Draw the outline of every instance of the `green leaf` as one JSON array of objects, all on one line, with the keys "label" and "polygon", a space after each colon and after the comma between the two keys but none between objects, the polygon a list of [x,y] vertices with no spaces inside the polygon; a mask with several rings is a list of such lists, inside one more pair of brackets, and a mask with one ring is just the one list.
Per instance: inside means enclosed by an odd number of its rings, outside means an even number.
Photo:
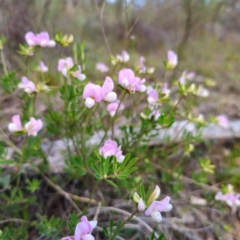
[{"label": "green leaf", "polygon": [[102,227],[104,234],[108,237],[110,237],[110,235],[106,227],[104,226]]},{"label": "green leaf", "polygon": [[105,178],[106,182],[107,182],[111,185],[116,188],[118,188],[118,187],[113,181],[106,179]]},{"label": "green leaf", "polygon": [[3,164],[5,164],[10,165],[15,163],[16,162],[12,160],[0,159],[0,165]]},{"label": "green leaf", "polygon": [[67,224],[67,226],[69,230],[71,233],[72,235],[74,233],[74,229],[71,223],[71,222],[68,221]]}]

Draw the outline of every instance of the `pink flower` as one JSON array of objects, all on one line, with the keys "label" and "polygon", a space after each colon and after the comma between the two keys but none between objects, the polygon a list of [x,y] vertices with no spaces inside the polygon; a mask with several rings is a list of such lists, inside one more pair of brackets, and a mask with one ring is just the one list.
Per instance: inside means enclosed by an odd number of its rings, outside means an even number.
[{"label": "pink flower", "polygon": [[46,32],[40,32],[40,33],[35,35],[33,32],[29,32],[25,34],[25,38],[27,42],[27,44],[31,47],[37,46],[46,47],[55,47],[56,44],[54,40],[50,40],[49,34]]},{"label": "pink flower", "polygon": [[105,80],[102,87],[102,99],[107,102],[115,102],[117,98],[117,94],[116,93],[112,91],[114,87],[114,84],[111,78],[107,76],[105,79]]},{"label": "pink flower", "polygon": [[62,73],[65,77],[67,76],[68,72],[74,65],[73,61],[71,57],[67,57],[66,59],[59,59],[58,64],[58,71]]},{"label": "pink flower", "polygon": [[48,71],[48,67],[45,65],[43,61],[41,61],[39,67],[40,71],[43,72],[47,72]]},{"label": "pink flower", "polygon": [[169,196],[167,196],[161,201],[153,201],[150,206],[149,206],[145,212],[146,217],[147,216],[151,215],[151,216],[156,222],[160,222],[162,221],[162,217],[160,212],[167,212],[171,210],[172,209],[172,205],[169,203],[171,199]]},{"label": "pink flower", "polygon": [[112,80],[110,77],[106,77],[102,87],[101,86],[90,83],[85,86],[83,94],[83,97],[86,99],[85,104],[88,108],[92,108],[95,104],[95,102],[100,102],[103,100],[107,102],[112,102],[116,101],[117,97],[116,93],[112,91],[114,87],[114,85]]},{"label": "pink flower", "polygon": [[140,198],[138,204],[138,210],[140,211],[144,211],[146,208],[146,206],[143,200],[141,199],[143,198]]},{"label": "pink flower", "polygon": [[221,201],[225,201],[227,205],[233,208],[235,208],[239,206],[240,206],[240,194],[229,193],[223,194],[221,193],[223,192],[218,192],[215,197],[215,199]]},{"label": "pink flower", "polygon": [[36,120],[35,118],[31,117],[29,122],[25,124],[25,126],[24,127],[27,132],[28,136],[36,136],[38,132],[42,129],[43,124],[41,120],[40,119]]},{"label": "pink flower", "polygon": [[125,156],[123,154],[122,156],[121,146],[118,147],[116,141],[108,140],[107,141],[106,140],[104,144],[99,150],[99,154],[105,158],[105,159],[110,156],[114,156],[116,157],[118,162],[120,163],[123,162]]},{"label": "pink flower", "polygon": [[218,125],[226,129],[229,127],[229,122],[228,118],[224,115],[220,115],[217,117],[218,123]]},{"label": "pink flower", "polygon": [[106,64],[100,62],[96,64],[96,69],[103,73],[108,71],[109,69]]},{"label": "pink flower", "polygon": [[[110,114],[110,115],[112,118],[115,114],[117,110],[120,103],[121,102],[117,99],[115,102],[111,103],[107,106],[107,110]],[[123,110],[125,106],[124,106],[122,102],[121,104],[118,111]]]},{"label": "pink flower", "polygon": [[178,57],[175,52],[174,52],[171,50],[168,51],[168,56],[167,67],[166,65],[167,69],[172,69],[176,67],[178,63]]},{"label": "pink flower", "polygon": [[91,108],[95,105],[95,102],[101,102],[102,100],[102,89],[100,85],[96,85],[92,83],[88,83],[85,87],[83,92],[83,96],[86,100],[85,103],[86,107]]},{"label": "pink flower", "polygon": [[158,95],[157,91],[153,89],[154,90],[151,90],[148,94],[148,99],[147,99],[149,104],[151,105],[156,103],[157,101],[158,103]]},{"label": "pink flower", "polygon": [[123,63],[128,62],[130,58],[130,56],[127,52],[127,51],[124,50],[124,52],[123,50],[121,55],[118,55],[116,56],[119,61]]},{"label": "pink flower", "polygon": [[183,71],[183,72],[180,78],[179,77],[179,81],[181,84],[185,84],[186,82],[186,80],[192,80],[195,76],[196,75],[195,72],[190,72],[188,73],[187,71]]},{"label": "pink flower", "polygon": [[25,92],[30,94],[31,93],[36,92],[36,88],[34,83],[33,82],[28,80],[28,78],[24,76],[24,77],[21,78],[21,83],[18,84],[18,88],[23,89],[24,89]]},{"label": "pink flower", "polygon": [[164,83],[162,89],[162,93],[168,95],[169,95],[171,91],[168,87],[168,83]]},{"label": "pink flower", "polygon": [[74,238],[70,237],[65,237],[61,239],[64,240],[93,240],[95,239],[93,235],[91,234],[93,230],[96,226],[97,225],[97,221],[96,220],[92,221],[88,221],[88,220],[86,216],[83,216],[80,223],[78,223],[75,229]]},{"label": "pink flower", "polygon": [[14,115],[12,118],[12,123],[8,124],[8,128],[10,132],[15,132],[22,131],[23,129],[21,124],[20,115]]},{"label": "pink flower", "polygon": [[84,81],[86,79],[86,75],[84,74],[82,74],[81,67],[82,66],[78,65],[78,70],[77,71],[72,73],[72,75],[80,81]]},{"label": "pink flower", "polygon": [[119,84],[121,84],[125,89],[129,91],[129,93],[135,93],[135,91],[142,92],[143,92],[146,90],[146,86],[144,85],[145,79],[141,80],[139,79],[141,78],[136,77],[134,73],[131,69],[125,69],[127,68],[120,70],[119,74],[118,75],[118,80]]}]

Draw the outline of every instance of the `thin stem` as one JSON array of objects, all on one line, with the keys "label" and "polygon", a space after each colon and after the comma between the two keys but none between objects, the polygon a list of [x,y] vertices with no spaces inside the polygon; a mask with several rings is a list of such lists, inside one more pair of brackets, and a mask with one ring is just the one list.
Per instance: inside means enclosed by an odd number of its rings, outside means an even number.
[{"label": "thin stem", "polygon": [[35,114],[35,108],[37,96],[37,94],[35,91],[33,94],[32,105],[32,109],[31,116],[33,116],[34,118]]},{"label": "thin stem", "polygon": [[91,202],[90,202],[92,200],[93,196],[95,193],[99,183],[99,180],[95,181],[95,184],[92,192],[90,196],[90,201],[89,200],[88,204],[86,208],[87,209],[88,209]]},{"label": "thin stem", "polygon": [[111,236],[109,240],[114,240],[117,235],[117,234],[126,223],[133,218],[133,217],[138,211],[138,209],[136,209],[122,224],[117,228],[116,229],[114,232],[112,238]]},{"label": "thin stem", "polygon": [[115,114],[114,117],[113,117],[111,122],[109,126],[105,132],[105,133],[98,146],[98,148],[100,147],[106,137],[107,133],[111,127],[112,125],[115,121],[116,120],[118,111],[127,93],[127,91],[125,91],[123,97],[121,99]]},{"label": "thin stem", "polygon": [[8,71],[6,65],[5,58],[4,57],[3,50],[1,50],[1,57],[3,66],[4,74],[8,76]]}]

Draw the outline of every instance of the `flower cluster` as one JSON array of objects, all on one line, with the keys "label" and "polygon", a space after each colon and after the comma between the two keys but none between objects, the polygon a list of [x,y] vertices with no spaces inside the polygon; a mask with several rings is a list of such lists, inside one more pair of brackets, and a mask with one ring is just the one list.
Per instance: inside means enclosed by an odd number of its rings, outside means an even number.
[{"label": "flower cluster", "polygon": [[72,58],[70,57],[68,57],[64,59],[59,59],[58,64],[58,71],[61,72],[66,78],[69,74],[76,78],[80,81],[81,81],[85,80],[86,76],[83,74],[82,73],[81,67],[79,64],[76,71],[72,70],[70,70],[74,67],[74,63]]},{"label": "flower cluster", "polygon": [[25,39],[26,41],[30,48],[31,47],[39,46],[42,47],[55,47],[56,44],[54,40],[51,40],[48,33],[46,32],[41,32],[37,34],[35,34],[32,32],[28,32],[27,34],[26,32]]},{"label": "flower cluster", "polygon": [[61,239],[64,240],[93,240],[95,239],[93,235],[92,234],[93,229],[97,226],[97,222],[96,220],[92,221],[88,221],[87,217],[86,216],[82,216],[81,218],[81,222],[79,222],[76,226],[74,234],[74,236],[68,236]]},{"label": "flower cluster", "polygon": [[107,141],[106,140],[104,144],[99,150],[99,155],[103,156],[105,159],[110,156],[114,156],[116,157],[118,162],[120,163],[123,162],[125,156],[123,155],[121,150],[121,146],[118,147],[117,143],[115,142],[117,141],[108,140]]},{"label": "flower cluster", "polygon": [[43,124],[41,120],[40,119],[36,120],[35,118],[31,117],[29,121],[22,128],[21,120],[19,115],[14,115],[12,118],[12,124],[11,122],[8,126],[9,131],[15,133],[20,132],[27,133],[28,136],[36,136],[38,132],[42,129]]},{"label": "flower cluster", "polygon": [[125,68],[121,70],[120,71],[118,75],[118,83],[130,93],[132,94],[136,92],[136,91],[140,92],[144,92],[146,90],[146,86],[144,85],[145,79],[141,80],[140,78],[135,76],[134,72],[131,69]]},{"label": "flower cluster", "polygon": [[168,196],[167,196],[161,201],[156,201],[156,200],[160,195],[160,189],[157,185],[154,190],[148,198],[147,200],[142,199],[142,197],[140,197],[135,191],[133,198],[134,202],[138,203],[138,210],[140,211],[144,211],[145,209],[145,215],[148,216],[150,215],[156,222],[161,222],[162,220],[161,212],[167,212],[171,210],[172,209],[172,205],[170,203],[171,198]]},{"label": "flower cluster", "polygon": [[18,85],[18,88],[23,89],[26,93],[30,94],[38,92],[48,92],[50,90],[48,86],[43,83],[36,84],[38,85],[36,86],[34,82],[30,81],[27,77],[23,76],[21,79],[21,81]]},{"label": "flower cluster", "polygon": [[106,78],[102,86],[102,87],[99,85],[91,83],[88,83],[85,87],[83,92],[83,96],[86,100],[85,103],[86,107],[91,108],[95,105],[96,102],[106,101],[107,102],[115,102],[117,99],[117,95],[116,93],[112,91],[114,87],[114,85],[112,80],[110,77],[106,77]]}]

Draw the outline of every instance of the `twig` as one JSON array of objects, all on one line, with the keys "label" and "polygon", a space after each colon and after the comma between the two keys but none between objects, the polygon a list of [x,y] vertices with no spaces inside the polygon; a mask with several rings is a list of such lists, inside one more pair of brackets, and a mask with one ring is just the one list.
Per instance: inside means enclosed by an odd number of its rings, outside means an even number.
[{"label": "twig", "polygon": [[93,219],[93,220],[97,220],[98,218],[98,217],[100,210],[101,206],[101,202],[99,202],[97,207],[95,215]]},{"label": "twig", "polygon": [[138,22],[142,15],[145,9],[145,8],[147,5],[149,1],[150,0],[147,0],[147,1],[142,9],[142,10],[139,14],[137,18],[130,29],[129,30],[126,35],[127,38],[131,33]]},{"label": "twig", "polygon": [[41,174],[41,175],[48,184],[49,185],[53,188],[60,194],[67,198],[68,199],[70,198],[71,200],[69,201],[76,200],[82,202],[86,202],[86,203],[90,202],[92,204],[97,204],[97,201],[93,199],[90,199],[86,197],[81,197],[65,192],[62,188],[55,184],[48,178],[43,174]]},{"label": "twig", "polygon": [[[113,207],[102,207],[100,211],[100,212],[109,211],[115,212],[119,213],[128,217],[132,214],[124,210]],[[148,230],[150,235],[151,235],[153,231],[154,233],[156,238],[160,237],[159,236],[151,227],[138,217],[134,215],[132,219],[136,221],[141,225],[143,226],[141,227],[145,227]]]},{"label": "twig", "polygon": [[97,0],[95,0],[95,4],[99,17],[101,28],[105,43],[107,47],[107,49],[109,53],[109,55],[112,55],[112,53],[108,40],[106,36],[105,30],[103,24],[103,14],[106,2],[105,0],[104,0],[103,5],[101,11],[100,10],[98,5]]},{"label": "twig", "polygon": [[8,219],[0,221],[0,224],[4,224],[9,222],[24,223],[28,223],[28,221],[22,219],[10,218],[12,219]]},{"label": "twig", "polygon": [[199,186],[206,190],[214,192],[218,192],[222,190],[220,189],[219,188],[214,186],[210,186],[206,184],[202,183],[200,183],[194,180],[189,178],[182,175],[180,175],[159,165],[160,164],[152,163],[152,165],[156,168],[160,170],[163,170],[172,175],[175,179],[180,179],[178,180],[183,181],[190,184],[194,184]]}]

